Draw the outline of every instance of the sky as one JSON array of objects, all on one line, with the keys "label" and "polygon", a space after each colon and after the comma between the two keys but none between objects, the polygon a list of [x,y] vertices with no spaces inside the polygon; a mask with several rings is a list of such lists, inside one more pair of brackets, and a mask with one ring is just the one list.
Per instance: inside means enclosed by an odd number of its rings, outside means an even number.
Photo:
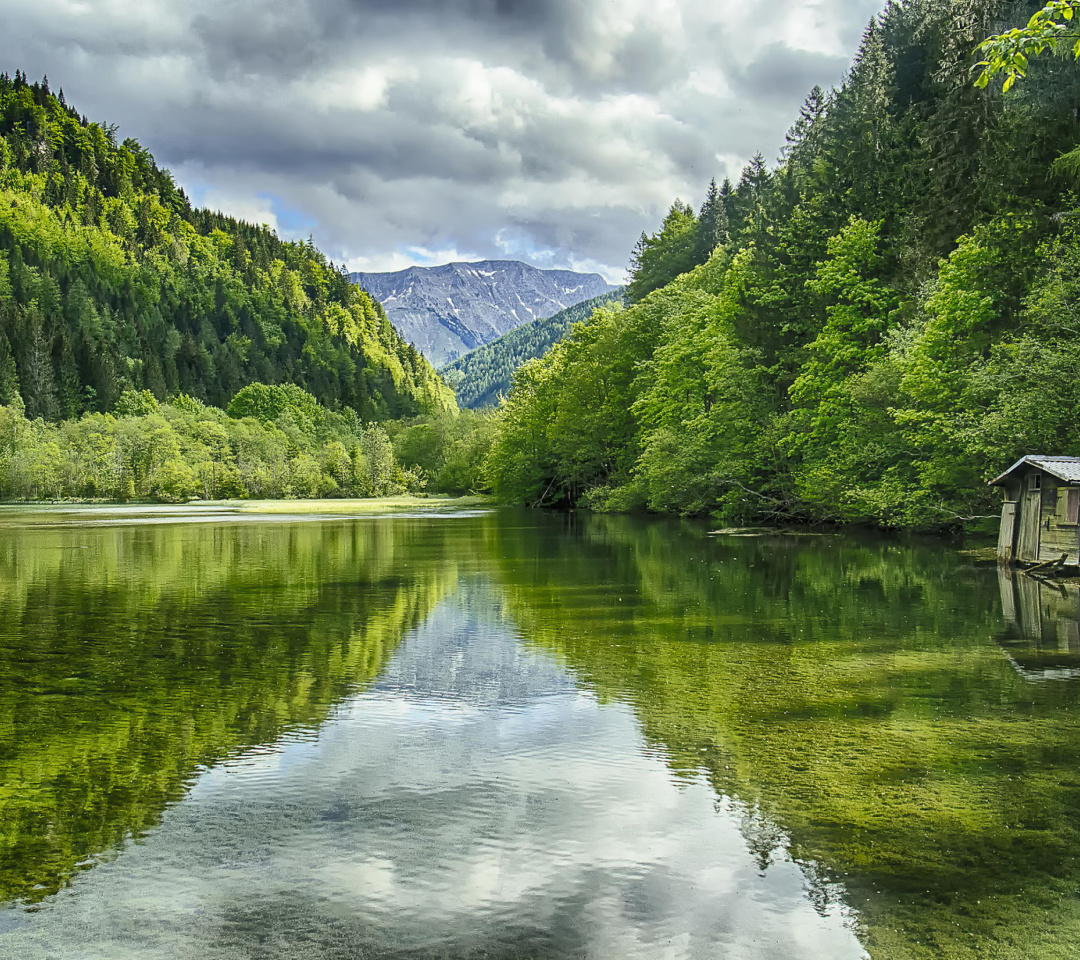
[{"label": "sky", "polygon": [[698,206],[712,177],[736,179],[744,163],[759,150],[772,163],[809,89],[839,84],[878,0],[377,0],[3,0],[0,69],[44,76],[82,113],[144,143],[197,202],[276,229],[285,237],[311,237],[328,256],[354,270],[381,271],[460,260],[499,258],[602,273],[610,282],[622,282],[631,248],[642,230],[653,232],[676,196]]}]

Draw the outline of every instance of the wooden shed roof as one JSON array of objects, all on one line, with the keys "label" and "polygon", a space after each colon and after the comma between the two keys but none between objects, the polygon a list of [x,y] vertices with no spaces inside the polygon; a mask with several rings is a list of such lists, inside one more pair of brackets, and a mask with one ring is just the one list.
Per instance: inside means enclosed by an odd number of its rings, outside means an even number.
[{"label": "wooden shed roof", "polygon": [[1034,467],[1042,470],[1059,479],[1068,483],[1080,483],[1080,457],[1028,455],[1018,460],[1004,472],[991,481],[989,485],[1003,485],[1011,474],[1025,466]]}]

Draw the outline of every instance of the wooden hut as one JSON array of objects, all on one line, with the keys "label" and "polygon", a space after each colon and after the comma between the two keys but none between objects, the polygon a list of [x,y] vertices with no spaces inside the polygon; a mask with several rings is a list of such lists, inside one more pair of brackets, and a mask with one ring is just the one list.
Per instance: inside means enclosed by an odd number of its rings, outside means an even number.
[{"label": "wooden hut", "polygon": [[1060,559],[1064,554],[1064,564],[1080,565],[1080,526],[1077,519],[1080,506],[1080,457],[1071,457],[1030,455],[1020,459],[990,484],[1005,488],[998,545],[998,558],[1005,562],[1041,562]]}]

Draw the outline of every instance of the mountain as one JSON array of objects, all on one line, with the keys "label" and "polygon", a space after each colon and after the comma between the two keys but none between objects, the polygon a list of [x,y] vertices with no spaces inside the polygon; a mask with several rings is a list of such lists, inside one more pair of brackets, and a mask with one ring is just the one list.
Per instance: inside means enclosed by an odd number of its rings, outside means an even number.
[{"label": "mountain", "polygon": [[394,330],[382,307],[309,243],[284,242],[273,231],[193,206],[165,169],[134,139],[118,142],[111,126],[89,122],[44,83],[32,85],[17,71],[14,78],[0,74],[0,405],[21,401],[30,418],[68,419],[90,412],[110,412],[124,390],[149,390],[159,399],[182,393],[222,408],[248,383],[296,384],[329,408],[352,407],[365,421],[453,408],[453,396],[426,360]]},{"label": "mountain", "polygon": [[351,278],[382,303],[399,333],[436,365],[449,361],[525,323],[550,316],[558,311],[613,289],[601,276],[564,270],[542,270],[518,261],[492,260],[472,263],[451,263],[435,267],[412,267],[392,273],[352,273]]},{"label": "mountain", "polygon": [[488,344],[484,345],[443,367],[439,371],[443,378],[455,391],[460,406],[474,409],[496,404],[500,395],[508,393],[514,371],[527,360],[543,356],[574,324],[587,319],[601,306],[623,302],[624,288],[619,288],[567,308],[547,318],[532,321],[514,329]]}]

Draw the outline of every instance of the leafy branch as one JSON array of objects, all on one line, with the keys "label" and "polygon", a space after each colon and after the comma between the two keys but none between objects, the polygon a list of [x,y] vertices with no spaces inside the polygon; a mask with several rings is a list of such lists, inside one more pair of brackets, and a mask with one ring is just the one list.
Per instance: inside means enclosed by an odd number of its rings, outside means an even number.
[{"label": "leafy branch", "polygon": [[1080,32],[1073,21],[1075,14],[1080,7],[1080,0],[1053,0],[1032,16],[1025,27],[1012,29],[982,41],[975,50],[985,58],[975,65],[975,69],[982,68],[974,84],[980,88],[986,88],[992,78],[1005,74],[1002,91],[1007,92],[1019,78],[1025,78],[1030,59],[1048,51],[1056,53],[1071,44],[1073,56],[1080,59]]}]

